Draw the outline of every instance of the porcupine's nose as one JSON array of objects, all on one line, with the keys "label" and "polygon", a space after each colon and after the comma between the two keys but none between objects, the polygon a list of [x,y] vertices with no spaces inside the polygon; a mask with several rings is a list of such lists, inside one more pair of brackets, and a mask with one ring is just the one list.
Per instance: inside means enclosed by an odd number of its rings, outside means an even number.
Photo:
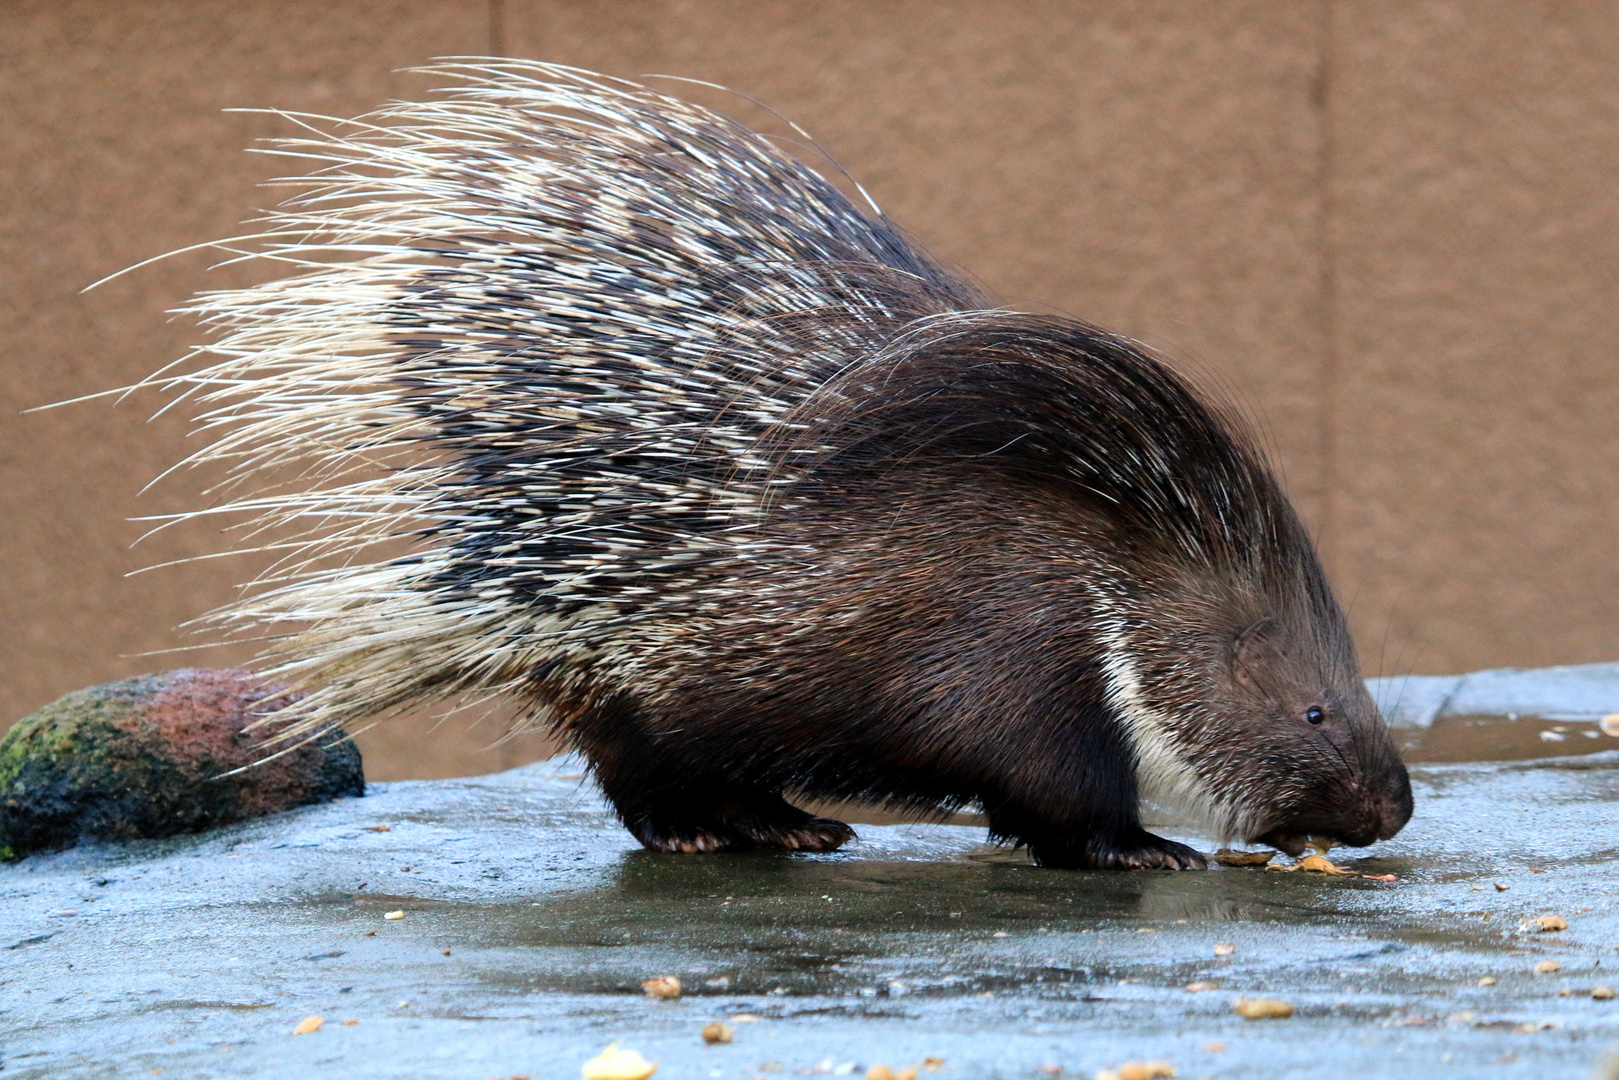
[{"label": "porcupine's nose", "polygon": [[1413,812],[1414,802],[1408,773],[1403,763],[1396,760],[1383,790],[1375,797],[1372,807],[1372,816],[1376,823],[1376,838],[1380,840],[1389,839],[1398,833],[1409,820]]}]

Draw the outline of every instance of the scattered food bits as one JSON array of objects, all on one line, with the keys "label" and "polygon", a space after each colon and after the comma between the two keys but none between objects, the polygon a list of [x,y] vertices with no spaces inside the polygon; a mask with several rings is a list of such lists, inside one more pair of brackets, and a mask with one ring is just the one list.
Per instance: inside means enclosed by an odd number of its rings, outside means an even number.
[{"label": "scattered food bits", "polygon": [[1216,1041],[1205,1044],[1201,1049],[1206,1053],[1222,1053],[1226,1052],[1226,1045],[1222,1042]]},{"label": "scattered food bits", "polygon": [[1233,955],[1236,951],[1236,945],[1229,943],[1217,943],[1214,947],[1214,955],[1217,957],[1224,957]]},{"label": "scattered food bits", "polygon": [[1538,874],[1542,874],[1546,872],[1543,868],[1530,867],[1529,872]]},{"label": "scattered food bits", "polygon": [[1279,852],[1273,851],[1247,852],[1222,848],[1216,852],[1214,858],[1217,864],[1228,867],[1262,866],[1270,862]]},{"label": "scattered food bits", "polygon": [[370,826],[364,826],[365,831],[381,833],[391,832],[391,826],[385,825],[372,825]]},{"label": "scattered food bits", "polygon": [[1564,998],[1570,997],[1574,994],[1572,988],[1566,986],[1559,988],[1558,996]]},{"label": "scattered food bits", "polygon": [[1393,882],[1398,880],[1396,875],[1391,873],[1379,875],[1363,874],[1360,876],[1366,880],[1385,882]]},{"label": "scattered food bits", "polygon": [[701,1030],[701,1037],[706,1044],[728,1044],[732,1042],[734,1037],[734,1031],[729,1024],[718,1021],[707,1023]]},{"label": "scattered food bits", "polygon": [[1196,981],[1186,985],[1185,990],[1192,993],[1215,990],[1220,988],[1219,983],[1204,981]]},{"label": "scattered food bits", "polygon": [[364,932],[362,936],[376,936],[377,931],[373,929]]},{"label": "scattered food bits", "polygon": [[1482,977],[1478,980],[1476,985],[1480,987],[1488,987],[1497,985],[1498,981],[1497,977],[1488,975]]},{"label": "scattered food bits", "polygon": [[600,1054],[584,1063],[581,1068],[581,1080],[644,1080],[653,1075],[658,1066],[656,1062],[649,1062],[637,1051],[623,1048],[616,1042],[607,1046]]},{"label": "scattered food bits", "polygon": [[681,997],[682,989],[680,981],[676,976],[669,975],[657,977],[643,981],[642,987],[647,996],[661,1000],[673,1000]]},{"label": "scattered food bits", "polygon": [[348,1019],[340,1022],[340,1026],[352,1027],[358,1025],[359,1021],[356,1019]]},{"label": "scattered food bits", "polygon": [[452,953],[452,949],[447,948],[442,951],[442,956],[450,956]]},{"label": "scattered food bits", "polygon": [[1321,854],[1311,854],[1303,857],[1296,862],[1295,869],[1311,872],[1339,875],[1350,875],[1356,873],[1351,870],[1337,866]]},{"label": "scattered food bits", "polygon": [[739,1013],[732,1016],[732,1022],[737,1023],[751,1023],[758,1022],[759,1018],[757,1015],[749,1013]]},{"label": "scattered food bits", "polygon": [[406,916],[403,910],[396,910],[394,911],[386,912],[383,917],[386,921],[400,921]]},{"label": "scattered food bits", "polygon": [[1233,1004],[1233,1010],[1240,1016],[1248,1020],[1285,1019],[1294,1016],[1294,1007],[1289,1003],[1276,999],[1255,999],[1241,998]]},{"label": "scattered food bits", "polygon": [[1536,964],[1533,969],[1536,973],[1543,974],[1559,972],[1562,968],[1560,962],[1553,960],[1546,960]]},{"label": "scattered food bits", "polygon": [[1502,892],[1507,891],[1510,887],[1509,885],[1498,882],[1494,882],[1493,885],[1497,892]]},{"label": "scattered food bits", "polygon": [[1520,926],[1520,931],[1537,933],[1562,931],[1567,929],[1568,924],[1562,916],[1548,914],[1525,920]]},{"label": "scattered food bits", "polygon": [[1008,932],[1003,930],[995,931],[992,936],[998,938],[1003,938],[1008,936]]},{"label": "scattered food bits", "polygon": [[1596,1000],[1614,1000],[1617,994],[1613,988],[1606,986],[1597,986],[1591,992],[1591,997]]},{"label": "scattered food bits", "polygon": [[879,1064],[870,1067],[866,1072],[866,1080],[915,1080],[918,1070],[918,1066],[908,1066],[896,1071],[885,1064]]},{"label": "scattered food bits", "polygon": [[293,1030],[291,1034],[300,1035],[318,1032],[324,1025],[323,1017],[316,1015],[305,1017]]},{"label": "scattered food bits", "polygon": [[1609,714],[1602,717],[1598,725],[1601,731],[1605,734],[1614,737],[1619,737],[1619,714]]},{"label": "scattered food bits", "polygon": [[926,1056],[923,1061],[923,1068],[929,1071],[936,1071],[942,1068],[945,1063],[945,1058],[937,1056]]}]

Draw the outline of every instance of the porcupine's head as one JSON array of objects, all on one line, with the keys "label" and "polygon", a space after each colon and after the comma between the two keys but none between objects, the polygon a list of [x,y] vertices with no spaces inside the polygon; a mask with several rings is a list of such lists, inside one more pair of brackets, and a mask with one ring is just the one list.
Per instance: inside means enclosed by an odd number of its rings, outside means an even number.
[{"label": "porcupine's head", "polygon": [[1395,835],[1410,817],[1413,804],[1408,776],[1392,738],[1362,679],[1350,635],[1308,537],[1289,509],[1274,520],[1277,530],[1258,539],[1260,559],[1247,565],[1194,566],[1149,555],[1153,570],[1122,591],[1103,651],[1112,697],[1136,750],[1138,786],[1145,801],[1190,812],[1213,832],[1299,854],[1311,836],[1358,847]]},{"label": "porcupine's head", "polygon": [[1311,836],[1359,846],[1395,835],[1413,811],[1409,778],[1384,722],[1365,687],[1352,639],[1311,539],[1238,414],[1213,402],[1136,344],[1080,324],[1001,311],[964,314],[919,327],[841,379],[866,434],[848,441],[889,462],[952,459],[973,470],[993,470],[993,484],[1020,486],[1052,510],[1046,531],[1024,546],[1058,568],[1026,610],[1067,625],[1041,632],[1043,665],[1067,665],[1103,687],[1107,710],[1135,759],[1136,787],[1143,802],[1223,837],[1267,843],[1297,855]]},{"label": "porcupine's head", "polygon": [[1391,837],[1405,825],[1414,807],[1407,772],[1383,719],[1365,686],[1352,638],[1312,540],[1238,416],[1209,403],[1158,362],[1115,340],[1117,370],[1127,373],[1107,407],[1122,414],[1101,425],[1095,437],[1111,444],[1110,462],[1134,462],[1101,487],[1095,532],[1105,569],[1096,593],[1098,650],[1112,707],[1136,755],[1137,788],[1144,802],[1190,817],[1218,836],[1267,843],[1297,856],[1311,836],[1358,847]]}]

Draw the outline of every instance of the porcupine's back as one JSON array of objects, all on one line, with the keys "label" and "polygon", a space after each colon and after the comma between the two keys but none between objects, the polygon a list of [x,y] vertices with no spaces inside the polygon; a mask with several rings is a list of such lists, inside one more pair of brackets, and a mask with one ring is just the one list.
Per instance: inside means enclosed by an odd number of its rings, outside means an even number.
[{"label": "porcupine's back", "polygon": [[[204,370],[158,380],[208,406],[201,421],[217,438],[198,458],[230,463],[246,494],[204,513],[249,514],[282,540],[277,563],[248,598],[214,615],[216,625],[272,637],[270,675],[313,688],[303,705],[311,725],[356,720],[438,696],[521,688],[542,671],[554,690],[587,660],[627,670],[643,657],[616,650],[617,629],[691,617],[707,604],[702,587],[724,563],[761,557],[749,545],[769,488],[793,475],[779,425],[821,385],[920,320],[985,306],[979,295],[916,253],[883,217],[859,212],[835,187],[758,135],[699,107],[601,76],[543,64],[479,61],[430,68],[458,86],[433,102],[395,104],[353,122],[293,116],[310,134],[276,142],[273,152],[315,162],[309,176],[278,182],[299,189],[235,249],[294,265],[293,276],[247,289],[203,294],[190,309],[215,334]],[[378,557],[404,541],[409,554]]]}]

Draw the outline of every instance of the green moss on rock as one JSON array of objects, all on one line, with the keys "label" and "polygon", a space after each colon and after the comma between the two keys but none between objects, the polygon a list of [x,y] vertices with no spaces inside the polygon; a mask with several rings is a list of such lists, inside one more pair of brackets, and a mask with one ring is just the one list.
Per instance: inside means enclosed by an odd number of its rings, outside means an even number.
[{"label": "green moss on rock", "polygon": [[199,831],[304,804],[363,794],[364,782],[359,752],[337,728],[275,759],[256,765],[264,739],[275,732],[273,721],[247,734],[244,728],[296,699],[281,686],[263,682],[245,670],[184,669],[74,691],[19,722],[0,741],[0,859],[69,846],[83,838],[130,839]]}]

